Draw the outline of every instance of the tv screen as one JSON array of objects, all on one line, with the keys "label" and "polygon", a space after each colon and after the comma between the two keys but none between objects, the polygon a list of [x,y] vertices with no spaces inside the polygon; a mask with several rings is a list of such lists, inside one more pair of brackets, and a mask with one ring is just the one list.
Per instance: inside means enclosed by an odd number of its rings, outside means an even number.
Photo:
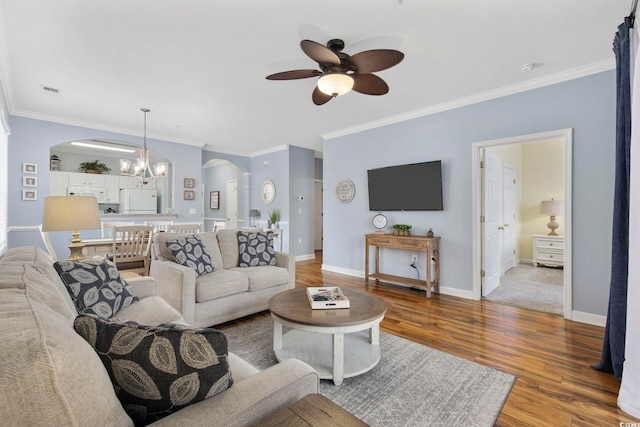
[{"label": "tv screen", "polygon": [[369,207],[371,211],[418,211],[443,210],[442,182],[441,171],[441,160],[419,163],[394,166],[368,170]]}]

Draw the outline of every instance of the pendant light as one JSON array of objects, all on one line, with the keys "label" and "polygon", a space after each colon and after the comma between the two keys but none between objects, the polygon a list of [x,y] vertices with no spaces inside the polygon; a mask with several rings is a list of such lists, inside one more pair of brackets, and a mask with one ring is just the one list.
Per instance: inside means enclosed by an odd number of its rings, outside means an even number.
[{"label": "pendant light", "polygon": [[146,139],[147,115],[150,110],[146,108],[141,108],[141,110],[144,114],[144,129],[143,146],[139,150],[139,157],[133,167],[133,173],[128,172],[133,164],[130,159],[120,159],[120,171],[122,175],[135,177],[144,185],[151,181],[151,180],[164,177],[167,173],[168,165],[166,162],[157,162],[152,169],[150,161],[150,151],[147,146]]}]

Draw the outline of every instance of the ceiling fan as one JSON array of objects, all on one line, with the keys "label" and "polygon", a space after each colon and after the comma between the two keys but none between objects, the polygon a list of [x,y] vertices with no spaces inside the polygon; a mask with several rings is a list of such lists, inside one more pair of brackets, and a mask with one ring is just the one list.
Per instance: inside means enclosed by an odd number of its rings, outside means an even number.
[{"label": "ceiling fan", "polygon": [[375,95],[383,95],[389,92],[389,88],[385,81],[372,73],[393,67],[403,60],[404,54],[400,51],[388,49],[379,49],[364,51],[351,56],[343,52],[344,41],[339,39],[333,39],[328,42],[326,47],[316,42],[309,40],[301,40],[300,45],[305,54],[318,63],[320,70],[308,69],[285,71],[269,75],[265,79],[272,80],[290,80],[319,77],[317,85],[312,94],[312,99],[315,105],[323,105],[333,98],[353,90],[362,94]]}]

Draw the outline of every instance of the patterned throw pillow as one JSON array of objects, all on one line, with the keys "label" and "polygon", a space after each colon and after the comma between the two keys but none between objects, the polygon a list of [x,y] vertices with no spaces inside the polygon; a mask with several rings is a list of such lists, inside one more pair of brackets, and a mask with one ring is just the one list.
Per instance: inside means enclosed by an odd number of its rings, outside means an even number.
[{"label": "patterned throw pillow", "polygon": [[140,325],[134,322],[120,323],[82,314],[74,320],[74,328],[97,352],[108,372],[119,400],[136,425],[146,425],[166,416],[188,405],[215,395],[231,387],[233,381],[228,363],[227,337],[218,329],[198,328],[166,324],[155,326]]},{"label": "patterned throw pillow", "polygon": [[198,277],[214,271],[214,267],[212,263],[210,255],[208,254],[204,245],[198,236],[193,235],[166,242],[167,247],[175,258],[177,263],[191,268],[195,270]]},{"label": "patterned throw pillow", "polygon": [[276,261],[275,252],[273,246],[273,232],[253,232],[237,231],[239,251],[239,267],[246,267],[276,265]]},{"label": "patterned throw pillow", "polygon": [[130,305],[139,299],[133,292],[131,287],[126,283],[113,263],[102,256],[94,256],[82,260],[74,261],[65,260],[54,263],[55,268],[68,290],[79,312],[96,315],[102,318],[108,319],[114,315],[120,310]]}]

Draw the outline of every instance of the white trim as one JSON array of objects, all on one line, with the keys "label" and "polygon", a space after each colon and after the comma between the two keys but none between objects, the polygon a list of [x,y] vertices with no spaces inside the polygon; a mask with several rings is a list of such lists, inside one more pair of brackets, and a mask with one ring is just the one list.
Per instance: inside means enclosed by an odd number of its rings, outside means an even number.
[{"label": "white trim", "polygon": [[481,299],[481,228],[480,224],[481,206],[481,175],[480,166],[481,152],[482,148],[518,143],[539,141],[557,138],[562,138],[564,142],[565,155],[564,188],[564,220],[565,224],[564,229],[565,248],[564,255],[564,317],[571,320],[573,318],[572,309],[572,170],[572,128],[538,133],[478,142],[472,144],[472,242],[472,263],[473,299],[477,300]]},{"label": "white trim", "polygon": [[308,254],[304,255],[299,255],[295,256],[295,260],[296,262],[299,261],[314,260],[316,258],[315,255],[316,254]]},{"label": "white trim", "polygon": [[39,226],[35,225],[37,226],[9,226],[7,231],[10,232],[30,232],[34,231],[39,232]]},{"label": "white trim", "polygon": [[607,316],[598,315],[584,312],[576,311],[572,311],[570,320],[602,327],[606,327],[606,322]]},{"label": "white trim", "polygon": [[481,93],[436,105],[416,110],[402,114],[320,135],[325,141],[331,139],[372,129],[389,125],[462,107],[478,103],[559,83],[614,69],[615,69],[615,60],[609,59],[534,79]]},{"label": "white trim", "polygon": [[351,276],[356,277],[364,278],[364,272],[362,271],[348,269],[341,267],[340,267],[324,264],[323,263],[321,269],[327,271],[342,274]]}]

